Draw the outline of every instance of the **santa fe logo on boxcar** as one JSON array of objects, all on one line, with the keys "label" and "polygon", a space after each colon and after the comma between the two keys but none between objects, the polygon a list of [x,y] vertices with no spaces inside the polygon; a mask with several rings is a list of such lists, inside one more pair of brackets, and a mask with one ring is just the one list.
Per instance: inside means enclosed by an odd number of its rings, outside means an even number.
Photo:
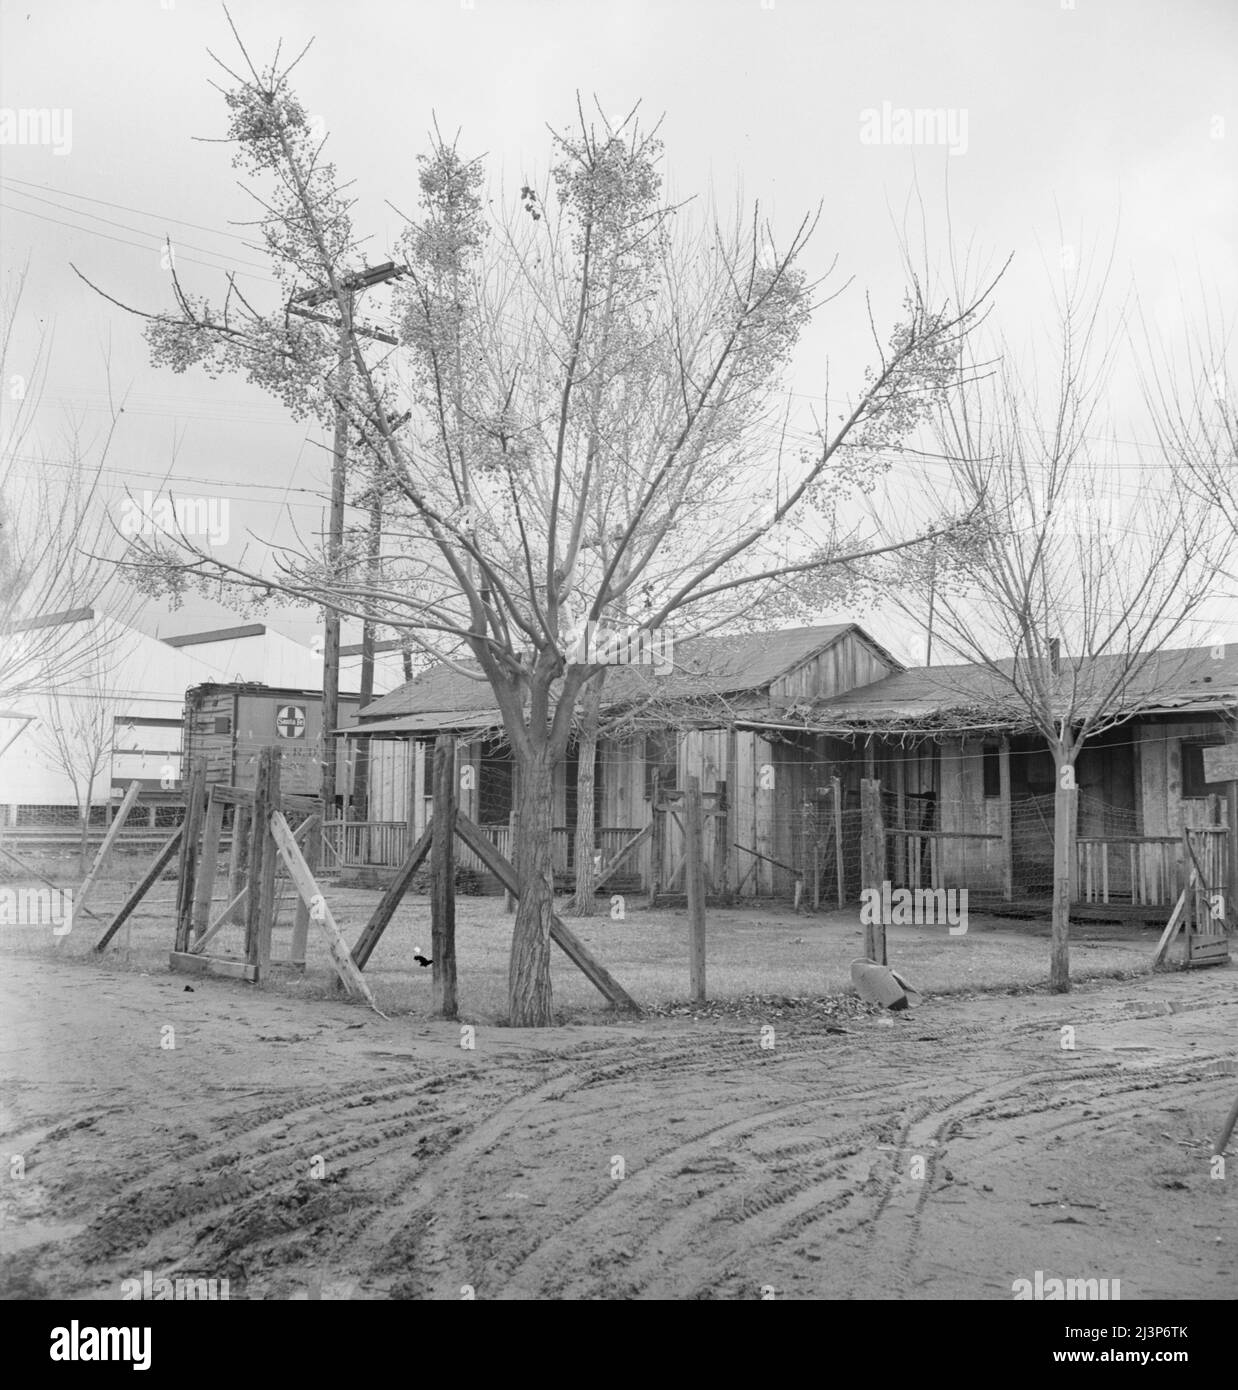
[{"label": "santa fe logo on boxcar", "polygon": [[305,737],[306,712],[304,706],[286,705],[278,708],[276,715],[276,730],[279,737],[287,739],[296,739]]}]

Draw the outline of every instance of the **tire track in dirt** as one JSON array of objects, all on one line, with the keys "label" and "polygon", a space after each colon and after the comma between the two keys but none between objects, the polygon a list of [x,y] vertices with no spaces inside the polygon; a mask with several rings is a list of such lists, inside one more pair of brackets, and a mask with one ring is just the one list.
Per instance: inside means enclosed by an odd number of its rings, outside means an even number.
[{"label": "tire track in dirt", "polygon": [[[684,1249],[700,1233],[716,1237],[715,1223],[733,1213],[734,1234],[726,1243],[732,1260],[758,1244],[794,1238],[815,1220],[849,1205],[866,1176],[861,1165],[830,1162],[869,1154],[883,1123],[879,1117],[869,1124],[833,1135],[826,1142],[797,1141],[805,1156],[803,1170],[758,1195],[710,1194],[672,1214],[670,1221],[641,1234],[638,1245]],[[629,1228],[616,1209],[622,1201],[641,1200],[672,1162],[711,1146],[711,1135],[734,1140],[760,1126],[767,1130],[802,1105],[815,1106],[826,1099],[836,1105],[879,1093],[889,1100],[889,1090],[863,1086],[824,1091],[793,1107],[780,1107],[726,1127],[725,1131],[708,1130],[662,1153],[647,1167],[644,1185],[629,1179],[583,1207],[549,1238],[536,1244],[509,1273],[502,1290],[504,1296],[553,1296],[580,1278],[570,1254],[573,1248],[589,1250],[593,1238],[607,1234],[613,1243],[631,1244]],[[923,1146],[930,1165],[925,1181],[916,1184],[917,1195],[904,1271],[918,1237],[919,1217],[933,1187],[935,1152],[962,1120],[983,1116],[1015,1096],[1026,1107],[1029,1089],[1046,1091],[1045,1108],[1055,1110],[1073,1102],[1067,1092],[1124,1071],[1123,1090],[1170,1084],[1170,1076],[1140,1082],[1129,1076],[1130,1064],[1115,1059],[1083,1067],[1069,1065],[920,1103],[900,1133],[900,1150]],[[665,1271],[666,1262],[661,1250],[623,1263],[622,1284],[626,1297],[645,1293],[651,1271]],[[856,1226],[881,1222],[895,1197],[899,1174],[888,1174],[868,1212],[855,1222]],[[1175,1073],[1195,1070],[1205,1057],[1176,1060],[1159,1068]],[[679,1261],[671,1284],[679,1297],[698,1291],[684,1279]],[[766,1213],[789,1202],[782,1220],[771,1229]],[[846,1176],[839,1192],[821,1192],[821,1183]],[[715,1286],[717,1275],[709,1275],[699,1287]],[[896,1286],[905,1287],[905,1273]],[[587,1280],[582,1295],[590,1296]]]},{"label": "tire track in dirt", "polygon": [[[358,1231],[358,1241],[368,1245],[378,1243],[380,1253],[374,1271],[373,1287],[390,1289],[393,1279],[392,1266],[409,1251],[408,1235],[423,1264],[442,1266],[450,1260],[454,1248],[444,1229],[452,1211],[460,1206],[469,1164],[490,1151],[542,1104],[560,1099],[574,1090],[575,1075],[568,1070],[540,1083],[501,1105],[464,1134],[460,1141],[422,1173],[416,1181],[416,1190],[392,1206],[390,1201]],[[420,1221],[432,1208],[433,1218],[423,1230]],[[476,1283],[467,1273],[457,1284]]]},{"label": "tire track in dirt", "polygon": [[[149,1156],[147,1169],[127,1182],[66,1252],[92,1272],[113,1263],[119,1255],[157,1245],[173,1249],[194,1245],[194,1235],[219,1216],[262,1203],[283,1188],[287,1197],[309,1178],[310,1158],[320,1154],[333,1181],[347,1172],[346,1161],[356,1156],[383,1157],[419,1139],[422,1151],[438,1146],[450,1129],[451,1118],[434,1098],[453,1085],[475,1079],[475,1073],[457,1071],[359,1093],[356,1085],[307,1094],[302,1090],[293,1102],[260,1109],[261,1122],[246,1129],[236,1117],[221,1127],[220,1139]],[[177,1164],[177,1181],[169,1182],[163,1176],[171,1159]],[[368,1124],[359,1127],[355,1111],[365,1109]]]},{"label": "tire track in dirt", "polygon": [[[944,1105],[931,1105],[908,1125],[901,1151],[923,1154],[926,1164],[925,1178],[899,1185],[899,1175],[891,1174],[881,1200],[871,1219],[871,1233],[866,1249],[870,1288],[875,1282],[877,1262],[883,1264],[882,1280],[888,1297],[905,1298],[911,1265],[919,1242],[925,1210],[934,1192],[937,1166],[943,1165],[947,1143],[958,1126],[988,1119],[1017,1119],[1031,1141],[1053,1129],[1084,1125],[1084,1117],[1073,1117],[1060,1126],[1036,1125],[1038,1119],[1081,1101],[1061,1093],[1062,1075],[1047,1073],[972,1092]],[[1099,1087],[1087,1086],[1086,1096],[1089,1107],[1111,1097],[1137,1095],[1182,1083],[1181,1073],[1196,1070],[1199,1064],[1220,1059],[1209,1056],[1172,1059],[1143,1065],[1120,1062],[1068,1072],[1070,1087],[1100,1081]],[[1054,1087],[1058,1094],[1041,1098],[1041,1103],[1030,1105],[1024,1089]],[[1111,1108],[1112,1120],[1135,1111],[1137,1100]],[[1013,1113],[998,1112],[999,1105],[1018,1095],[1020,1104]]]},{"label": "tire track in dirt", "polygon": [[[1056,1175],[1050,1158],[1097,1131],[1116,1134],[1165,1095],[1196,1096],[1220,1073],[1199,1074],[1236,1054],[1206,1047],[1208,1011],[1238,1001],[1229,997],[1113,1000],[1102,995],[1086,1001],[1010,1000],[1010,1011],[940,999],[901,1018],[858,1015],[841,1034],[833,1023],[770,1017],[779,1041],[772,1053],[760,1047],[761,1020],[581,1040],[560,1048],[504,1047],[455,1065],[438,1056],[417,1057],[418,1074],[372,1082],[364,1049],[343,1053],[356,1079],[306,1090],[294,1082],[258,1092],[240,1082],[171,1094],[143,1143],[115,1119],[129,1079],[119,1075],[80,1107],[26,1118],[11,1134],[37,1134],[45,1173],[62,1173],[60,1215],[84,1203],[98,1215],[87,1229],[45,1248],[57,1289],[95,1290],[140,1267],[234,1278],[234,1297],[287,1296],[310,1269],[352,1277],[368,1296],[458,1297],[461,1283],[473,1283],[479,1297],[757,1297],[768,1282],[783,1295],[914,1296],[925,1233],[957,1211],[979,1229],[976,1210],[938,1207],[936,1198],[994,1165],[1040,1161],[1036,1174]],[[97,1138],[113,1161],[106,1206],[81,1155]],[[628,1176],[605,1179],[604,1155],[628,1151]],[[1079,1052],[1059,1051],[1056,1033],[1067,1024],[1081,1033]],[[913,1151],[926,1157],[926,1178],[913,1184],[905,1161]],[[1141,1018],[1168,1041],[1142,1052]],[[168,1087],[167,1072],[150,1068],[136,1082]],[[306,1178],[314,1153],[326,1159],[326,1179]],[[1166,1024],[1170,1015],[1193,1015],[1189,1026]],[[962,1183],[945,1183],[946,1165],[959,1171]]]},{"label": "tire track in dirt", "polygon": [[[846,1087],[824,1086],[812,1092],[810,1097],[786,1106],[759,1109],[757,1113],[723,1127],[735,1138],[762,1129],[767,1131],[804,1109],[816,1111],[876,1098],[886,1103],[890,1114],[899,1112],[903,1104],[896,1090],[892,1092],[890,1085],[867,1082]],[[598,1198],[536,1249],[535,1257],[544,1263],[556,1264],[562,1271],[569,1247],[589,1244],[588,1236],[597,1232],[580,1230],[578,1223],[592,1216],[595,1227],[617,1221],[616,1205],[645,1196],[647,1183],[633,1184],[631,1177],[618,1184],[615,1193]],[[820,1161],[823,1148],[827,1154],[847,1145],[880,1134],[890,1115],[885,1112],[869,1123],[816,1142],[802,1140],[811,1161]],[[696,1153],[719,1128],[714,1126],[673,1147],[665,1149],[642,1170],[656,1179],[663,1176],[662,1170],[684,1157]],[[676,1213],[676,1239],[685,1236],[693,1223],[691,1214]],[[809,1183],[808,1178],[793,1184],[782,1194],[782,1201],[797,1196]],[[753,1215],[777,1203],[759,1197],[751,1200]],[[659,1238],[658,1231],[638,1242],[643,1245]],[[706,1225],[715,1214],[710,1209],[701,1216]],[[534,1257],[531,1253],[522,1263],[528,1266]],[[600,1208],[609,1201],[610,1205],[604,1214]],[[890,1058],[881,1059],[889,1067]],[[554,1285],[544,1292],[554,1292]]]},{"label": "tire track in dirt", "polygon": [[[679,1046],[681,1039],[621,1040],[603,1051],[590,1064],[582,1067],[575,1055],[555,1076],[498,1108],[418,1179],[416,1190],[378,1214],[358,1233],[363,1242],[372,1242],[379,1227],[384,1230],[388,1256],[378,1262],[380,1271],[398,1251],[415,1248],[429,1263],[440,1267],[469,1246],[467,1212],[471,1168],[523,1126],[543,1103],[563,1101],[638,1076],[645,1088],[662,1079],[678,1078],[739,1052],[761,1059],[768,1056],[759,1048],[759,1032],[756,1028],[737,1037],[714,1033]],[[814,1052],[837,1043],[838,1035],[823,1028],[804,1033],[805,1045]],[[572,1110],[574,1128],[581,1128],[582,1113]],[[472,1281],[464,1275],[452,1287]],[[735,1068],[729,1064],[723,1069],[731,1076]],[[604,1090],[600,1103],[608,1104]]]},{"label": "tire track in dirt", "polygon": [[[194,1163],[186,1180],[173,1185],[150,1182],[161,1166],[158,1158],[121,1193],[78,1240],[76,1254],[93,1267],[156,1240],[160,1246],[185,1248],[213,1214],[250,1212],[283,1185],[291,1193],[299,1180],[294,1167],[310,1153],[327,1154],[333,1168],[360,1154],[371,1166],[418,1137],[432,1156],[412,1180],[416,1190],[398,1211],[380,1210],[375,1220],[361,1222],[356,1234],[362,1247],[373,1242],[375,1224],[406,1226],[428,1208],[434,1208],[434,1229],[423,1250],[430,1264],[444,1264],[460,1246],[469,1215],[464,1194],[468,1167],[494,1150],[514,1130],[528,1125],[541,1105],[596,1090],[600,1119],[608,1113],[613,1089],[625,1080],[731,1075],[740,1056],[751,1062],[762,1057],[751,1035],[703,1038],[679,1050],[654,1042],[605,1048],[593,1066],[561,1065],[555,1075],[500,1103],[479,1121],[452,1129],[450,1116],[424,1099],[454,1082],[478,1080],[477,1071],[444,1071],[419,1081],[366,1088],[339,1086],[229,1116],[217,1139],[175,1151],[178,1161]],[[853,1157],[876,1139],[887,1116],[824,1141],[804,1141],[800,1170],[757,1197],[746,1191],[735,1214],[735,1195],[708,1194],[702,1209],[676,1209],[671,1229],[640,1233],[639,1245],[692,1242],[696,1229],[727,1219],[739,1238],[726,1242],[736,1254],[750,1244],[745,1229],[754,1222],[769,1242],[768,1211],[792,1202],[778,1226],[781,1238],[796,1234],[815,1219],[849,1204],[854,1192],[828,1197],[817,1189],[845,1171],[829,1158],[851,1143]],[[886,1088],[865,1083],[841,1088],[823,1086],[797,1101],[685,1136],[660,1149],[646,1169],[646,1184],[713,1146],[716,1137],[734,1141],[761,1128],[768,1134],[802,1112],[890,1095]],[[573,1276],[560,1248],[578,1240],[577,1223],[596,1213],[602,1226],[615,1225],[616,1209],[640,1198],[643,1186],[627,1179],[599,1197],[581,1202],[553,1234],[524,1250],[505,1276],[504,1291],[520,1296],[537,1257],[560,1272],[549,1286],[562,1288]],[[941,1099],[951,1112],[921,1135],[935,1108],[906,1125],[901,1147],[938,1140],[957,1120],[982,1118],[1013,1093],[1021,1092],[1023,1120],[1028,1119],[1027,1089],[1070,1086],[1123,1065],[1116,1059],[1098,1068],[1059,1070],[998,1088],[988,1106],[968,1106],[968,1096]],[[802,1063],[840,1042],[836,1034],[784,1035],[784,1057]],[[646,1254],[624,1274],[631,1291],[644,1290],[652,1261]],[[879,1222],[894,1195],[897,1174],[889,1174],[871,1219]],[[1168,1064],[1176,1072],[1218,1060],[1206,1055]],[[919,1185],[915,1228],[933,1179]],[[196,1178],[207,1182],[186,1200],[183,1189]],[[909,1040],[892,1039],[893,1064]],[[368,1126],[359,1133],[355,1119],[362,1109]],[[572,1115],[577,1127],[588,1121],[586,1111]],[[1061,1108],[1060,1098],[1044,1108]]]},{"label": "tire track in dirt", "polygon": [[[510,1236],[500,1267],[487,1271],[491,1295],[509,1296],[515,1272],[538,1260],[561,1271],[572,1263],[572,1250],[590,1243],[580,1224],[592,1220],[594,1225],[615,1225],[633,1200],[643,1196],[650,1184],[664,1179],[667,1170],[695,1158],[729,1130],[744,1135],[801,1112],[813,1113],[859,1099],[888,1094],[883,1088],[867,1080],[850,1086],[817,1083],[807,1096],[801,1092],[795,1100],[773,1110],[759,1097],[753,1098],[757,1113],[702,1128],[682,1139],[670,1135],[643,1164],[639,1174],[605,1186],[601,1192],[577,1198],[569,1212],[555,1211],[552,1230],[544,1235],[524,1238],[525,1251],[515,1250]],[[768,1064],[770,1055],[761,1051],[754,1035],[747,1035],[736,1044],[699,1047],[669,1058],[659,1055],[657,1071],[675,1074],[680,1083],[711,1072],[734,1080],[734,1067],[720,1065],[719,1053],[733,1052],[736,1047]],[[467,1203],[461,1195],[446,1208],[435,1212],[441,1242],[454,1246],[467,1245]],[[584,1089],[639,1075],[647,1087],[646,1057],[613,1061],[580,1078]],[[810,1061],[823,1046],[839,1046],[834,1034],[803,1039],[809,1044],[795,1061]],[[463,1172],[456,1174],[460,1189],[470,1186]],[[552,1294],[559,1281],[540,1292],[542,1297]],[[579,1130],[582,1116],[574,1112],[573,1118]],[[471,1184],[482,1190],[484,1183]]]},{"label": "tire track in dirt", "polygon": [[799,1100],[715,1124],[665,1148],[635,1173],[611,1185],[522,1257],[504,1274],[502,1286],[495,1290],[495,1297],[555,1297],[578,1275],[572,1266],[603,1236],[612,1242],[624,1240],[627,1222],[655,1211],[656,1188],[715,1148],[733,1142],[762,1127],[777,1123],[792,1114],[821,1107],[825,1101],[837,1099],[837,1093],[824,1088]]},{"label": "tire track in dirt", "polygon": [[[261,1104],[218,1116],[197,1114],[197,1123],[216,1127],[211,1138],[186,1145],[173,1143],[148,1153],[142,1170],[132,1175],[66,1252],[82,1275],[70,1281],[75,1289],[96,1284],[120,1255],[156,1246],[173,1252],[193,1247],[195,1235],[220,1216],[249,1212],[284,1189],[286,1196],[295,1190],[310,1155],[322,1153],[333,1167],[360,1153],[372,1165],[419,1137],[422,1151],[435,1152],[463,1135],[447,1166],[454,1167],[456,1153],[491,1147],[525,1109],[577,1081],[577,1069],[563,1066],[562,1053],[543,1053],[558,1064],[557,1076],[510,1099],[510,1087],[496,1086],[492,1099],[497,1121],[484,1118],[453,1126],[441,1109],[419,1102],[403,1109],[390,1107],[462,1081],[476,1081],[477,1070],[446,1069],[416,1082],[367,1087],[359,1096],[356,1083],[291,1094],[274,1107],[265,1098]],[[664,1045],[645,1039],[641,1045],[601,1043],[589,1048],[590,1053],[626,1056],[626,1067],[647,1074],[673,1065]],[[162,1178],[171,1159],[177,1164],[178,1180],[171,1183]],[[355,1112],[365,1106],[367,1128],[359,1132]],[[47,1130],[79,1111],[48,1117]],[[467,1107],[475,1118],[480,1098],[472,1096]],[[701,1039],[696,1050],[708,1051],[708,1039]]]}]

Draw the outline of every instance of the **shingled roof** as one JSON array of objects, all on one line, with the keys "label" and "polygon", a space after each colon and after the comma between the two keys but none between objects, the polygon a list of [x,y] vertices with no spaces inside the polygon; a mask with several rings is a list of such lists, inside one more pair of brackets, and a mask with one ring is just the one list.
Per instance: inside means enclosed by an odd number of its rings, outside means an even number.
[{"label": "shingled roof", "polygon": [[[658,701],[693,701],[724,697],[758,697],[772,682],[853,631],[892,665],[899,664],[854,623],[796,628],[762,633],[702,636],[674,644],[672,672],[660,676],[649,666],[616,666],[608,671],[605,689],[607,707],[617,707],[655,695]],[[443,715],[440,727],[448,728],[482,724],[490,714],[499,724],[493,692],[472,660],[458,663],[462,671],[442,663],[364,708],[362,723],[408,721],[407,730],[435,728],[431,715]]]}]

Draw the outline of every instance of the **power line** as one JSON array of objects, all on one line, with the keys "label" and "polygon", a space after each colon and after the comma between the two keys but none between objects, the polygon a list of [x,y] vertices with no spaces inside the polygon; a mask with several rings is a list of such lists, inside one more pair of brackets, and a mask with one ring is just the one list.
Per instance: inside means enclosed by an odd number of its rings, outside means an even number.
[{"label": "power line", "polygon": [[[159,410],[144,406],[134,406],[124,405],[123,414],[146,418],[169,418],[195,422],[207,422],[216,421],[268,427],[297,427],[299,422],[286,416],[282,419],[218,413],[213,411],[194,413],[189,410]],[[111,413],[113,407],[106,404],[72,403],[53,397],[48,400],[66,410]]]},{"label": "power line", "polygon": [[[158,239],[160,242],[171,240],[161,234],[115,221],[87,211],[74,209],[56,201],[14,189],[16,195],[40,202],[75,216],[87,217],[113,227]],[[225,253],[187,243],[180,243],[188,249],[197,251],[258,269],[265,269],[260,263],[231,256]]]},{"label": "power line", "polygon": [[[13,211],[90,235],[142,250],[149,254],[154,248],[106,233],[51,217],[26,208],[17,207],[10,204],[0,204]],[[260,276],[244,271],[230,271],[228,267],[212,264],[193,257],[181,257],[185,262],[200,265],[225,274],[233,274],[240,277],[263,281],[268,284],[272,283],[269,276]]]},{"label": "power line", "polygon": [[[281,485],[195,477],[171,476],[167,474],[117,465],[109,465],[99,468],[92,464],[38,458],[34,456],[15,453],[9,456],[24,462],[32,463],[41,468],[59,468],[77,472],[96,472],[156,479],[170,486],[190,482],[212,487],[229,489],[236,488],[262,489],[284,493],[292,491],[320,496],[318,489],[302,487],[285,487]],[[21,476],[37,476],[37,474],[24,474]]]},{"label": "power line", "polygon": [[[186,220],[72,192],[67,190],[3,175],[3,182],[25,188],[36,188],[44,192],[52,192],[62,197],[66,197],[190,227],[214,235],[236,240],[253,250],[255,244],[248,238],[242,235]],[[1164,445],[1156,441],[1143,441],[1103,435],[1086,435],[1081,437],[1090,441],[1125,445],[1137,448],[1163,452]],[[87,212],[78,215],[91,217],[110,225],[137,232],[137,234],[156,237],[160,234],[120,224]],[[205,248],[194,247],[186,243],[189,248],[199,250],[206,254],[234,261],[238,264],[258,267],[258,263],[244,260]],[[785,395],[792,398],[828,403],[830,398],[818,394],[788,390]],[[908,446],[908,452],[915,452],[923,457],[949,461],[953,456],[915,449]],[[795,431],[796,435],[805,442],[817,440],[817,436],[811,432]],[[45,198],[35,199],[68,212],[75,211]],[[527,327],[517,322],[514,329],[523,337]],[[80,230],[90,232],[94,229],[75,227],[75,224],[59,223]],[[40,216],[26,209],[13,208],[14,211],[27,211],[28,215]],[[32,197],[36,196],[24,193],[20,196]],[[44,218],[50,222],[58,219]],[[218,265],[209,268],[222,269]],[[511,323],[506,317],[503,322]]]},{"label": "power line", "polygon": [[17,185],[40,189],[45,192],[53,192],[60,196],[93,203],[115,209],[129,212],[191,227],[211,234],[241,241],[245,245],[252,247],[253,243],[247,238],[239,234],[210,227],[181,219],[123,205],[65,190],[16,178],[9,175],[3,175],[4,181]]},{"label": "power line", "polygon": [[[229,406],[278,413],[281,418],[288,419],[287,408],[271,402],[265,394],[262,401],[251,401],[241,398],[229,398],[210,393],[179,393],[173,396],[168,396],[161,392],[127,391],[124,396],[125,402],[184,403],[189,406]],[[115,392],[110,392],[103,388],[91,387],[82,387],[71,396],[55,393],[44,394],[42,399],[52,404],[73,403],[77,397],[99,397],[105,402],[115,396]]]}]

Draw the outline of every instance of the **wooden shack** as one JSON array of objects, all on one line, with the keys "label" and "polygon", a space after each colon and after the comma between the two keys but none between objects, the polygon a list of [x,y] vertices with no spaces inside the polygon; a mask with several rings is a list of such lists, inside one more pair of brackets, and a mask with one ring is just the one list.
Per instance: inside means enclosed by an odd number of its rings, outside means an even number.
[{"label": "wooden shack", "polygon": [[[1044,907],[1051,894],[1056,777],[1052,754],[1011,695],[1010,683],[982,665],[912,669],[794,713],[797,721],[865,746],[884,790],[891,873],[899,884],[967,888],[973,894],[1023,906]],[[1162,920],[1182,889],[1186,870],[1183,831],[1224,824],[1232,844],[1238,818],[1224,802],[1227,788],[1204,779],[1203,748],[1233,741],[1238,701],[1238,647],[1164,650],[1146,663],[1105,714],[1119,721],[1085,743],[1074,768],[1077,787],[1072,899],[1078,908],[1109,916],[1135,915]],[[1082,687],[1107,685],[1106,668],[1116,657],[1074,663],[1072,676]],[[933,810],[931,826],[921,819],[925,792]]]},{"label": "wooden shack", "polygon": [[[1052,756],[997,672],[980,665],[905,669],[860,627],[854,624],[702,639],[678,644],[669,675],[619,666],[608,672],[595,777],[595,850],[605,863],[643,828],[651,830],[624,866],[624,885],[675,891],[683,858],[682,826],[674,801],[689,776],[698,776],[711,818],[705,846],[707,880],[713,892],[731,898],[806,895],[811,903],[854,901],[861,886],[861,781],[876,778],[881,784],[888,871],[895,886],[964,887],[978,899],[1041,911],[1051,896],[1055,774]],[[1231,739],[1238,702],[1238,648],[1163,651],[1122,691],[1123,707],[1107,712],[1123,721],[1087,742],[1077,762],[1076,868],[1071,893],[1080,910],[1161,917],[1180,892],[1184,874],[1183,829],[1238,822],[1215,801],[1222,788],[1204,781],[1202,749]],[[455,733],[465,774],[460,805],[506,853],[514,788],[512,762],[487,682],[443,665],[366,707],[356,728],[373,736],[371,807],[352,856],[380,869],[394,867],[429,815],[429,750],[439,732]],[[577,757],[574,747],[555,774],[555,859],[559,885],[568,888],[574,875]]]},{"label": "wooden shack", "polygon": [[[706,796],[724,796],[731,817],[729,834],[712,836],[705,853],[711,882],[740,886],[747,895],[777,892],[783,883],[777,861],[789,862],[803,827],[802,798],[816,795],[824,774],[797,744],[764,733],[760,722],[785,706],[832,697],[903,669],[899,663],[861,628],[850,624],[695,639],[675,644],[672,670],[662,675],[647,667],[615,666],[605,677],[603,725],[595,770],[595,849],[605,861],[655,819],[655,796],[677,791],[695,774]],[[462,767],[461,806],[505,852],[514,790],[512,761],[487,684],[444,664],[366,707],[352,735],[371,737],[371,786],[364,862],[389,869],[399,862],[401,848],[421,833],[429,812],[429,752],[438,733],[455,733]],[[555,774],[555,864],[561,886],[570,885],[574,872],[578,756],[574,746]],[[682,857],[682,831],[673,815],[658,821],[665,843],[643,842],[618,881],[647,887],[655,865],[672,866]],[[860,768],[850,743],[832,739],[825,765],[854,764],[846,779],[858,798]],[[767,857],[746,856],[736,843]]]}]

